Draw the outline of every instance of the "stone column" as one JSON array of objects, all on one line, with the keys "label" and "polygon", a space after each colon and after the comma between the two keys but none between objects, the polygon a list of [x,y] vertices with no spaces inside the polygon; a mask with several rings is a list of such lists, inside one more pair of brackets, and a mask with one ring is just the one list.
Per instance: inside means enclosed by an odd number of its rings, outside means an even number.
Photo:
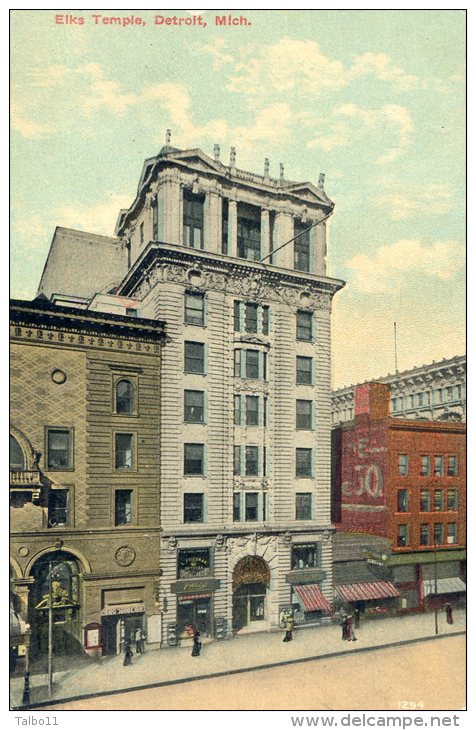
[{"label": "stone column", "polygon": [[[269,210],[265,209],[261,209],[261,254],[260,258],[267,256],[270,252],[270,217]],[[264,263],[270,263],[270,259],[268,255]]]},{"label": "stone column", "polygon": [[[311,265],[310,269],[312,274],[313,273],[324,276],[326,275],[326,254],[327,250],[326,237],[326,224],[325,224],[315,226],[310,232]],[[308,221],[310,226],[315,221]]]},{"label": "stone column", "polygon": [[221,253],[221,238],[222,216],[222,205],[221,197],[215,192],[209,192],[206,196],[204,229],[204,246],[205,250],[215,253]]},{"label": "stone column", "polygon": [[179,244],[183,242],[182,238],[183,220],[183,198],[179,180],[177,175],[170,174],[165,177],[164,182],[161,188],[161,196],[159,196],[159,204],[163,202],[164,218],[164,223],[163,240],[167,243]]},{"label": "stone column", "polygon": [[[277,233],[275,247],[278,248],[294,237],[294,224],[292,214],[287,211],[283,211],[278,213],[276,217],[276,229]],[[281,268],[294,269],[294,243],[289,243],[273,256],[273,263]]]},{"label": "stone column", "polygon": [[237,243],[237,203],[235,200],[229,199],[228,218],[228,251],[229,255],[234,256],[238,256]]}]

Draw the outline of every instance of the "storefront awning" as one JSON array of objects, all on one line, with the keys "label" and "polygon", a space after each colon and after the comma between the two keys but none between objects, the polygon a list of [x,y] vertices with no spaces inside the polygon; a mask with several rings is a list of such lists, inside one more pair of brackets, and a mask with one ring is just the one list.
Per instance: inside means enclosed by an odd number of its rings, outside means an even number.
[{"label": "storefront awning", "polygon": [[323,594],[319,585],[317,584],[306,584],[304,585],[294,585],[293,589],[298,596],[304,607],[304,611],[313,611],[320,610],[328,612],[333,611],[331,606]]},{"label": "storefront awning", "polygon": [[198,599],[207,599],[212,597],[212,593],[208,593],[206,594],[202,594],[182,595],[178,596],[178,599],[179,603]]},{"label": "storefront awning", "polygon": [[390,581],[376,581],[363,583],[336,585],[335,590],[336,594],[348,602],[363,600],[363,601],[370,600],[399,597],[400,593]]},{"label": "storefront awning", "polygon": [[458,577],[453,577],[449,578],[439,578],[436,582],[436,591],[435,588],[435,580],[424,580],[424,592],[425,596],[432,594],[442,594],[462,592],[466,592],[466,585],[462,579]]}]

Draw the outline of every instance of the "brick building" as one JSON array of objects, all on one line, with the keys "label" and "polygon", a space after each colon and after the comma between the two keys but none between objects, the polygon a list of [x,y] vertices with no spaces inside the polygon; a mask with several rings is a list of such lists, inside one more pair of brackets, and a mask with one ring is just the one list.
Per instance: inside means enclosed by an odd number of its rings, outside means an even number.
[{"label": "brick building", "polygon": [[31,628],[31,658],[47,653],[49,598],[52,594],[54,654],[78,652],[83,646],[97,653],[113,654],[120,651],[122,641],[139,627],[147,631],[149,643],[159,642],[161,631],[158,603],[159,560],[159,472],[160,368],[164,323],[56,306],[41,296],[32,302],[12,300],[10,310],[11,352],[10,518],[11,535],[11,585],[16,613]]},{"label": "brick building", "polygon": [[345,588],[349,573],[343,545],[348,544],[354,560],[366,558],[368,570],[378,575],[379,580],[393,583],[394,589],[381,587],[383,595],[374,597],[375,601],[403,609],[422,608],[437,596],[442,600],[462,598],[465,590],[464,575],[466,536],[466,424],[454,422],[389,418],[389,386],[379,383],[370,383],[355,388],[355,418],[333,429],[334,472],[333,485],[333,520],[340,535],[336,537],[341,557],[336,563],[336,591],[341,596],[357,595],[359,588]]}]

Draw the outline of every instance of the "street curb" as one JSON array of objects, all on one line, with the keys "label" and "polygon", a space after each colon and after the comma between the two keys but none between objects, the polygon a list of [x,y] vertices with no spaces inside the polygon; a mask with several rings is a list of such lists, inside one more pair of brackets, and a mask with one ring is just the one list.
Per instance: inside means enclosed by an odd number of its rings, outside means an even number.
[{"label": "street curb", "polygon": [[441,634],[437,636],[429,636],[366,647],[356,647],[351,651],[342,651],[264,664],[234,669],[208,674],[151,683],[137,686],[73,696],[66,698],[61,698],[18,706],[10,709],[12,711],[29,710],[37,708],[45,708],[60,704],[64,704],[78,700],[90,699],[96,697],[109,696],[147,689],[156,688],[231,675],[313,661],[328,659],[374,651],[452,637],[466,635],[466,631],[458,631],[447,634]]}]

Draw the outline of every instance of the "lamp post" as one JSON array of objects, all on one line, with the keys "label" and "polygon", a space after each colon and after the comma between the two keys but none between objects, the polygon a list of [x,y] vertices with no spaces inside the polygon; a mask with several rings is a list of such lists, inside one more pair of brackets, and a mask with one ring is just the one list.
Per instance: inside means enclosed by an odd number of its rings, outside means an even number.
[{"label": "lamp post", "polygon": [[25,652],[25,664],[24,685],[22,699],[22,705],[30,705],[30,682],[29,659],[30,631],[28,623],[24,634]]},{"label": "lamp post", "polygon": [[52,578],[52,572],[53,570],[52,563],[51,560],[49,564],[48,581],[48,597],[49,601],[48,606],[48,696],[50,699],[52,695],[53,673],[53,613]]}]

